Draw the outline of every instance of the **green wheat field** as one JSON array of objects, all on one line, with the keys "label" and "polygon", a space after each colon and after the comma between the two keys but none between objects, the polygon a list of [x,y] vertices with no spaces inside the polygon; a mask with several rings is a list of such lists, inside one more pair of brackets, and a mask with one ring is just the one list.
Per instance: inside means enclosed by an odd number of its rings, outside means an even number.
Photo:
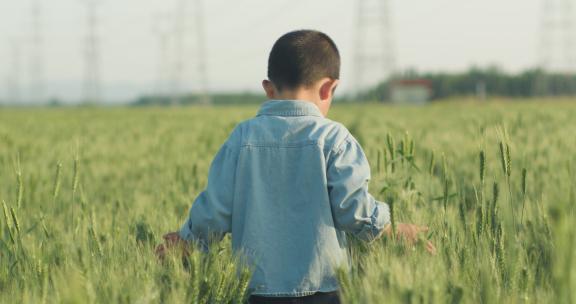
[{"label": "green wheat field", "polygon": [[[421,107],[399,107],[379,105],[334,105],[329,117],[345,124],[362,144],[372,167],[371,191],[378,200],[388,201],[393,206],[393,223],[406,222],[429,225],[431,229],[413,249],[385,237],[369,245],[351,241],[352,272],[338,271],[344,303],[576,303],[576,230],[574,226],[576,193],[576,102],[567,100],[537,101],[441,102]],[[254,116],[257,106],[238,107],[106,108],[0,109],[0,203],[0,301],[4,303],[244,303],[251,272],[231,255],[229,237],[214,245],[208,255],[195,251],[186,259],[173,255],[162,264],[155,258],[153,248],[162,241],[162,234],[180,228],[196,195],[203,189],[212,157],[237,123]],[[421,245],[429,238],[439,250],[435,256],[427,254]]]}]

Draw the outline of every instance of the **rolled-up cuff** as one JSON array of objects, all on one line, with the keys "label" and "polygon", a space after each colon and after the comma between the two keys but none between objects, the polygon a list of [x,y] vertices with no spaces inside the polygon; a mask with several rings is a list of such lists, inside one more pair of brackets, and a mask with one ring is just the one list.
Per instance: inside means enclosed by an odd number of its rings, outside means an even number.
[{"label": "rolled-up cuff", "polygon": [[390,212],[389,207],[386,203],[376,202],[376,204],[372,214],[370,218],[370,224],[365,224],[360,231],[356,236],[361,239],[366,241],[371,242],[380,237],[383,232],[385,227],[390,221]]},{"label": "rolled-up cuff", "polygon": [[208,250],[208,245],[199,238],[195,236],[194,235],[190,227],[190,220],[188,219],[178,232],[181,239],[182,239],[196,245],[197,246],[199,246],[202,251],[207,252]]},{"label": "rolled-up cuff", "polygon": [[188,241],[190,241],[194,239],[190,227],[189,218],[184,224],[179,231],[179,235],[181,239]]}]

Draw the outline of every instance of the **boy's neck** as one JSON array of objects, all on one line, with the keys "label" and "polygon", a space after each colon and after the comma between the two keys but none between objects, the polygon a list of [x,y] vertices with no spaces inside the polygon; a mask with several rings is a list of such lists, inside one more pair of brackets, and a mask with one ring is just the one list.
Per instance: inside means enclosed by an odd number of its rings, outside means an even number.
[{"label": "boy's neck", "polygon": [[275,96],[274,97],[275,100],[296,100],[310,102],[317,105],[318,101],[316,99],[318,98],[316,94],[310,90],[299,88],[301,89],[289,90],[282,90],[281,92],[277,92]]},{"label": "boy's neck", "polygon": [[315,84],[310,86],[302,86],[292,89],[288,89],[278,90],[270,80],[263,80],[262,84],[268,98],[274,100],[298,100],[312,103],[318,108],[324,117],[327,116],[331,103],[333,94],[338,81],[326,78],[319,81]]}]

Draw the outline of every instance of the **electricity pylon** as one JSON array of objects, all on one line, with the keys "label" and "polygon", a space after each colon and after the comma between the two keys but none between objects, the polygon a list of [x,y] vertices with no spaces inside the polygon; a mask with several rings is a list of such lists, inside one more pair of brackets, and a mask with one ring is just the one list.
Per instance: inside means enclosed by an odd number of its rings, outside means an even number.
[{"label": "electricity pylon", "polygon": [[[209,103],[210,99],[208,93],[207,68],[207,64],[205,48],[204,21],[203,3],[202,0],[195,0],[191,3],[193,7],[189,7],[190,1],[186,0],[177,0],[175,16],[174,37],[174,56],[171,71],[171,96],[172,104],[178,104],[182,102],[182,96],[184,85],[184,78],[186,74],[195,85],[193,86],[199,94],[201,103]],[[184,58],[195,59],[193,65],[187,60]],[[193,24],[186,22],[192,19],[196,21]],[[186,37],[194,38],[187,41]],[[190,15],[194,16],[190,19]],[[190,9],[194,14],[192,15]]]},{"label": "electricity pylon", "polygon": [[540,66],[543,70],[551,72],[572,73],[576,72],[576,37],[574,0],[543,0],[540,45]]},{"label": "electricity pylon", "polygon": [[83,0],[87,10],[86,21],[87,30],[85,39],[84,60],[84,77],[83,102],[96,104],[100,102],[101,98],[100,59],[100,40],[97,31],[98,27],[97,8],[100,0]]},{"label": "electricity pylon", "polygon": [[390,4],[390,0],[357,0],[355,40],[355,69],[353,82],[355,86],[354,91],[357,93],[377,85],[393,75],[395,67],[394,41],[391,18]]},{"label": "electricity pylon", "polygon": [[42,8],[39,0],[34,0],[32,4],[31,13],[32,28],[31,41],[31,47],[29,52],[30,58],[30,101],[34,103],[40,103],[45,101],[45,94],[44,55],[43,43],[44,43],[42,27],[43,29],[42,17],[43,19]]}]

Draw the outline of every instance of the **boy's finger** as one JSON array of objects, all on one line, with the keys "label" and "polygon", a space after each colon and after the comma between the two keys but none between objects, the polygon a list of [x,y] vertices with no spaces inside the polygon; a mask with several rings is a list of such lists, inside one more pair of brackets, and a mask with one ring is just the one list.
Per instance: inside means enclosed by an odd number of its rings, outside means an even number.
[{"label": "boy's finger", "polygon": [[436,249],[432,242],[428,241],[426,245],[426,249],[430,254],[435,255],[436,253]]},{"label": "boy's finger", "polygon": [[161,244],[157,246],[155,250],[155,254],[158,256],[163,256],[165,253],[165,246],[162,244]]},{"label": "boy's finger", "polygon": [[164,240],[168,241],[173,242],[177,241],[179,238],[179,236],[177,232],[173,232],[166,234],[163,236]]}]

